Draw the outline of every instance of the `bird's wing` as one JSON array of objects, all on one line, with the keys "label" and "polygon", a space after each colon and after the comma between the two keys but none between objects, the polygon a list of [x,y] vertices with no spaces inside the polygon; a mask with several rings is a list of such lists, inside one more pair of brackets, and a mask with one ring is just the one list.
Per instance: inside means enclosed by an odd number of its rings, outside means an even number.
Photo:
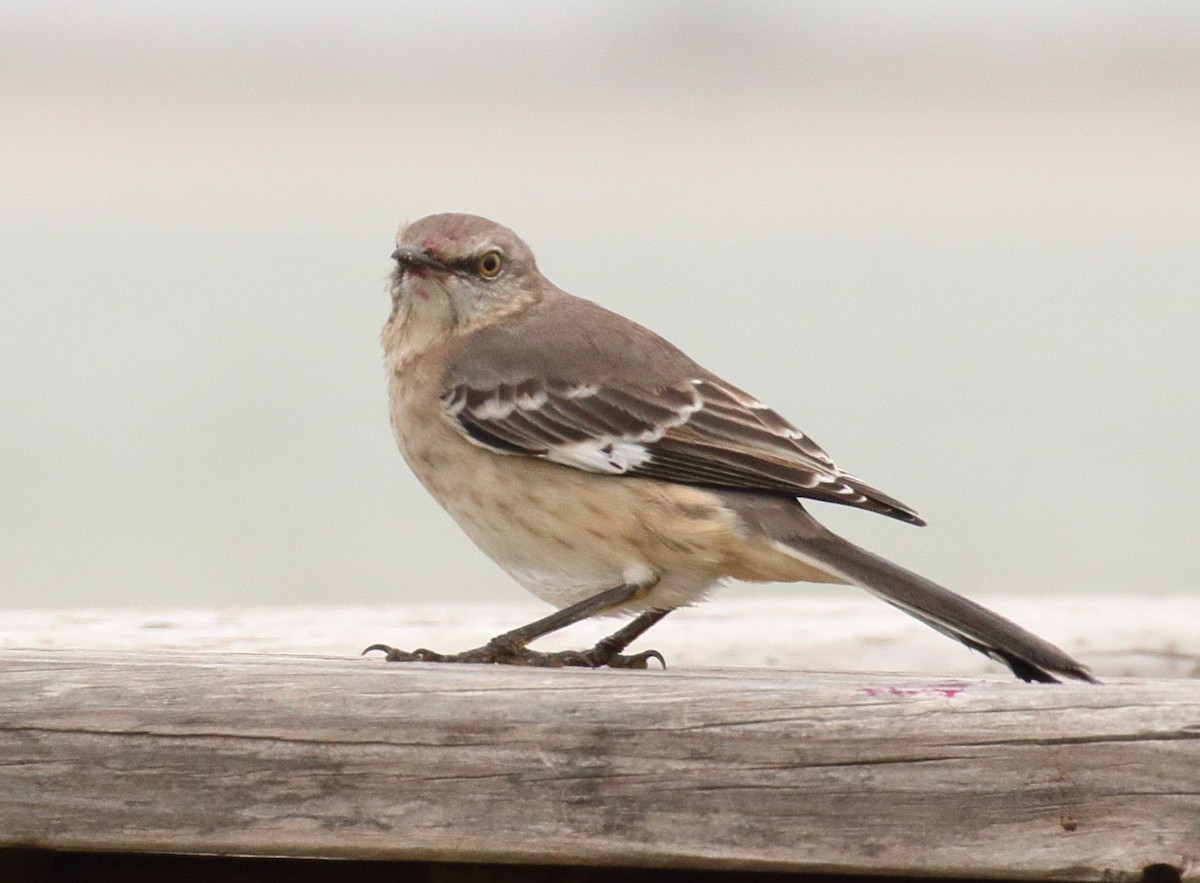
[{"label": "bird's wing", "polygon": [[[871,510],[914,523],[923,523],[912,509],[840,470],[820,446],[759,401],[701,368],[670,344],[635,323],[573,297],[568,304],[552,304],[525,326],[511,321],[464,336],[449,361],[443,379],[442,401],[446,417],[469,440],[500,454],[529,456],[592,472],[651,478],[694,485],[813,498]],[[558,312],[558,327],[541,327]]]}]

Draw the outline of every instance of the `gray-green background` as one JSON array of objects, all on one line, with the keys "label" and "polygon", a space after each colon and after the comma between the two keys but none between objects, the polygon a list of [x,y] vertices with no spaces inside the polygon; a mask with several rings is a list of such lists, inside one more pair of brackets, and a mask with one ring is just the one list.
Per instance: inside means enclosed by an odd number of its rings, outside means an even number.
[{"label": "gray-green background", "polygon": [[932,523],[923,531],[863,513],[815,507],[834,529],[966,592],[1191,592],[1200,573],[1200,4],[1190,2],[564,3],[130,3],[6,3],[0,23],[0,606],[336,603],[525,597],[442,514],[407,473],[388,433],[377,331],[388,309],[385,283],[396,225],[439,210],[475,211],[510,225],[531,242],[553,281],[643,321],[793,420],[848,469],[918,508]]}]

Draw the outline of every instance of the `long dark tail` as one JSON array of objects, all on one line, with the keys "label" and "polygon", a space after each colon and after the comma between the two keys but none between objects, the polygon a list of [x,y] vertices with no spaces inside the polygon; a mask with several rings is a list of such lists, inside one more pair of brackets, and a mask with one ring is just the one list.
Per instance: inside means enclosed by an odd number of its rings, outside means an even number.
[{"label": "long dark tail", "polygon": [[1057,675],[1097,684],[1086,668],[1056,646],[982,606],[864,549],[822,528],[817,536],[809,536],[789,542],[798,552],[819,562],[822,567],[867,590],[946,635],[1006,665],[1022,680],[1057,683]]}]

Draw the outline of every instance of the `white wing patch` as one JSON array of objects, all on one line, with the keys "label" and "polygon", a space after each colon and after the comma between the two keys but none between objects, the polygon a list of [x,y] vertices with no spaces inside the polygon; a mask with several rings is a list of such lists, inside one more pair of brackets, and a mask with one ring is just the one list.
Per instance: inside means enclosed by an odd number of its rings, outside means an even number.
[{"label": "white wing patch", "polygon": [[523,411],[533,411],[538,409],[545,405],[548,400],[547,393],[543,390],[539,390],[535,393],[518,395],[515,401],[516,406]]},{"label": "white wing patch", "polygon": [[492,398],[483,402],[473,410],[474,416],[480,420],[501,420],[510,416],[517,406],[515,401],[502,401],[498,398]]},{"label": "white wing patch", "polygon": [[599,393],[599,386],[592,384],[583,384],[566,389],[563,394],[568,399],[581,399],[593,397]]},{"label": "white wing patch", "polygon": [[[622,474],[639,468],[652,461],[652,455],[646,446],[660,440],[670,429],[686,423],[691,416],[703,408],[703,401],[698,395],[691,403],[678,409],[674,417],[636,435],[622,437],[604,436],[572,444],[550,446],[545,456],[550,461],[590,471],[614,474]],[[586,396],[595,395],[595,391],[588,391]],[[573,398],[586,397],[577,395]]]},{"label": "white wing patch", "polygon": [[650,461],[651,455],[643,444],[626,440],[602,440],[598,439],[569,445],[562,445],[551,447],[545,456],[550,461],[588,471],[615,474],[622,474],[642,466]]}]

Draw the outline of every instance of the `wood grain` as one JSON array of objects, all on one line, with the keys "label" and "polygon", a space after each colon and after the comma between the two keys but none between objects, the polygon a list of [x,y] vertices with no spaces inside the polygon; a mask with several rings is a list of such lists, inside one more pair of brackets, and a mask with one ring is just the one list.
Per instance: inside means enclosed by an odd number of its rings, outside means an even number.
[{"label": "wood grain", "polygon": [[0,652],[0,847],[425,860],[634,865],[1054,879],[1139,880],[1146,866],[1162,862],[1200,880],[1200,682],[1134,680],[1103,685],[1028,686],[1014,681],[748,670],[556,671],[385,663],[380,660],[249,654],[12,650]]}]

